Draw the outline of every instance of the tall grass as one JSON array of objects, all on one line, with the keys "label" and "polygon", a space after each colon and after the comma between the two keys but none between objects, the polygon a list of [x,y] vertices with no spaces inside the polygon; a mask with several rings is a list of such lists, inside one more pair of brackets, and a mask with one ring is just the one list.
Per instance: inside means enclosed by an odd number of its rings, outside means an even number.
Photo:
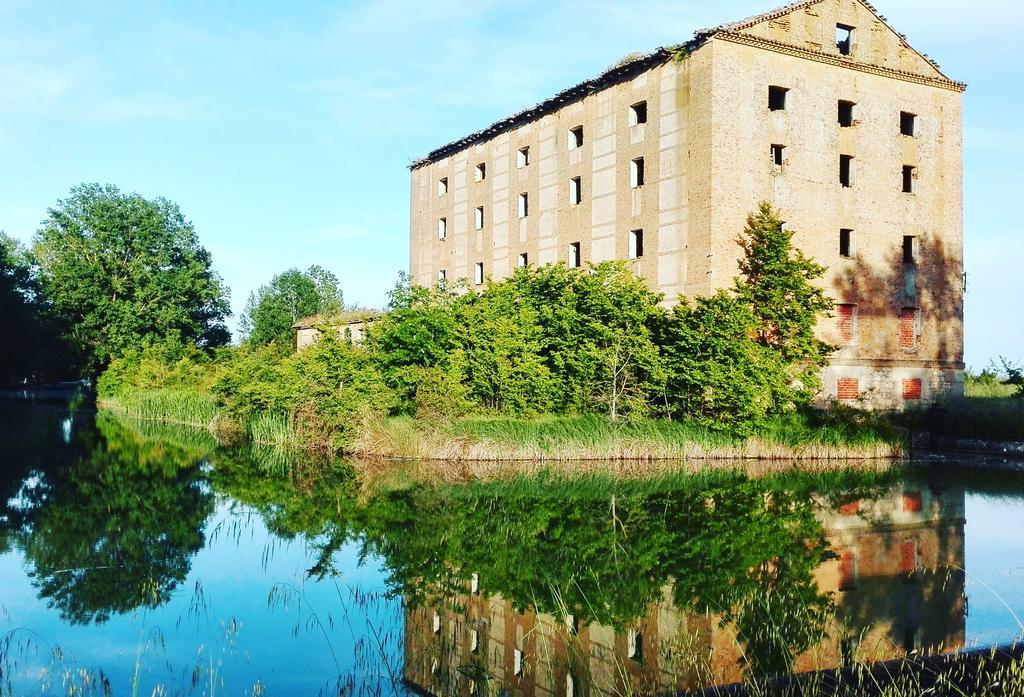
[{"label": "tall grass", "polygon": [[694,460],[831,461],[855,459],[899,459],[904,453],[902,437],[893,429],[885,430],[860,426],[807,421],[795,416],[776,421],[755,437],[743,438],[686,422],[655,420],[616,423],[598,415],[521,418],[471,416],[449,422],[426,424],[402,418],[369,420],[362,424],[351,453],[359,456],[473,462],[532,461],[539,464],[562,461],[650,462],[687,459]]},{"label": "tall grass", "polygon": [[99,400],[99,405],[141,420],[197,426],[207,428],[214,422],[220,411],[214,397],[207,393],[189,390],[160,389],[129,392]]},{"label": "tall grass", "polygon": [[255,444],[283,448],[299,448],[300,440],[296,430],[294,420],[290,414],[276,411],[268,411],[259,414],[245,423],[245,430],[248,440]]},{"label": "tall grass", "polygon": [[924,431],[938,429],[941,435],[958,438],[971,439],[1024,441],[1024,398],[1014,397],[965,397],[961,398],[947,398],[940,403],[938,412],[925,408],[910,411],[892,417],[895,422],[914,430]]}]

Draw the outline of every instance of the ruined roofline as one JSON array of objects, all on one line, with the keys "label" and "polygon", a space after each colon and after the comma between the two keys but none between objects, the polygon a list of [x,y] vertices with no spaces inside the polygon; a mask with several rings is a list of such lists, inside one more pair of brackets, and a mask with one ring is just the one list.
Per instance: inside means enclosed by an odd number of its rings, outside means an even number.
[{"label": "ruined roofline", "polygon": [[[791,12],[818,4],[824,0],[800,0],[742,20],[722,24],[715,27],[698,30],[690,41],[670,47],[661,47],[650,53],[622,60],[596,77],[562,91],[548,99],[494,123],[487,127],[444,145],[413,161],[409,166],[409,170],[415,170],[546,116],[601,90],[621,83],[674,59],[682,59],[718,35],[734,40],[742,38],[742,32],[761,22],[775,19]],[[836,66],[858,68],[920,83],[937,85],[963,91],[967,86],[944,75],[936,62],[911,46],[904,35],[894,30],[885,18],[866,0],[859,1],[900,39],[903,45],[914,52],[934,67],[941,77],[930,77],[883,67],[857,63],[853,61],[835,61]],[[751,38],[751,42],[760,44],[765,48],[787,52],[798,49],[802,57],[818,59],[815,53],[784,44]]]},{"label": "ruined roofline", "polygon": [[671,60],[679,60],[704,42],[696,39],[690,42],[670,47],[661,47],[650,53],[619,62],[596,77],[564,90],[554,96],[535,105],[496,122],[485,128],[435,149],[410,164],[409,169],[414,170],[437,161],[473,145],[484,141],[555,112],[570,104],[580,101],[587,96],[631,79]]}]

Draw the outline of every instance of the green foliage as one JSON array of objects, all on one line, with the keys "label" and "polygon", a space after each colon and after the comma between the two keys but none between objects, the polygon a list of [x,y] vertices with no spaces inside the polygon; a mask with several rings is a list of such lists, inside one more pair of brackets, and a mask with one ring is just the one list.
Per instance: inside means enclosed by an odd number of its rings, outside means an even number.
[{"label": "green foliage", "polygon": [[28,489],[10,524],[30,568],[30,575],[40,595],[69,622],[80,624],[105,621],[115,614],[161,606],[189,574],[190,560],[204,545],[203,525],[214,509],[214,494],[202,485],[198,454],[160,441],[142,439],[108,414],[97,416],[97,430],[87,429],[76,437],[74,457],[41,474],[38,485]]},{"label": "green foliage", "polygon": [[816,324],[832,310],[833,304],[822,289],[813,283],[823,275],[825,268],[810,259],[792,245],[793,232],[784,229],[781,221],[770,204],[762,201],[756,214],[748,216],[747,227],[738,240],[745,254],[740,261],[741,277],[735,280],[734,292],[738,298],[749,306],[757,320],[757,337],[762,344],[777,351],[790,369],[789,377],[799,380],[800,385],[792,396],[807,401],[815,394],[819,382],[818,369],[825,364],[833,348],[816,338],[814,331]]},{"label": "green foliage", "polygon": [[129,350],[153,344],[183,345],[193,343],[205,348],[226,344],[230,337],[222,320],[229,314],[226,289],[212,268],[210,253],[200,245],[194,229],[174,203],[162,198],[147,200],[136,194],[123,194],[113,185],[84,184],[72,189],[69,196],[48,211],[48,216],[36,236],[33,252],[39,265],[42,290],[58,314],[70,327],[69,339],[86,357],[87,369],[97,376],[111,360]]},{"label": "green foliage", "polygon": [[0,343],[0,386],[26,382],[39,382],[54,378],[76,377],[79,360],[61,337],[64,328],[54,315],[51,308],[42,295],[31,255],[16,241],[0,231],[0,314],[7,340]]},{"label": "green foliage", "polygon": [[[367,351],[326,334],[315,344],[297,353],[282,356],[281,349],[271,346],[240,349],[232,361],[223,368],[212,388],[221,401],[225,412],[245,423],[256,422],[265,430],[281,434],[280,424],[289,424],[295,444],[313,447],[342,448],[352,439],[361,420],[371,415],[384,415],[394,407],[395,398]],[[267,413],[280,415],[274,424],[262,421]]]},{"label": "green foliage", "polygon": [[250,295],[240,321],[243,336],[247,341],[260,345],[276,341],[286,345],[292,342],[292,325],[301,318],[318,314],[325,315],[338,314],[343,308],[343,298],[335,275],[315,264],[304,272],[294,268],[275,276],[269,283]]},{"label": "green foliage", "polygon": [[1007,378],[1002,382],[1006,385],[1014,387],[1016,391],[1015,394],[1018,398],[1024,398],[1024,366],[1012,363],[1004,357],[1000,357],[1000,361]]},{"label": "green foliage", "polygon": [[744,302],[721,291],[710,298],[699,298],[693,307],[682,302],[674,308],[661,341],[668,375],[665,396],[670,415],[687,418],[709,427],[749,434],[764,426],[769,416],[783,412],[787,405],[788,387],[786,365],[780,354],[756,339],[757,318]]}]

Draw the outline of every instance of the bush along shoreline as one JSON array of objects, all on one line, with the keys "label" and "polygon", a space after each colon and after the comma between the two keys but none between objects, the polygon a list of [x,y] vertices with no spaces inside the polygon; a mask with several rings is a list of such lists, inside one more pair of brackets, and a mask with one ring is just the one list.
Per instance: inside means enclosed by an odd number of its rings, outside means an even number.
[{"label": "bush along shoreline", "polygon": [[281,340],[251,338],[240,346],[208,351],[157,346],[125,353],[112,361],[97,383],[99,404],[134,417],[206,427],[225,440],[247,439],[259,444],[391,458],[458,460],[852,459],[900,457],[905,452],[903,435],[883,420],[851,410],[814,411],[810,404],[820,388],[819,372],[833,349],[816,338],[813,329],[833,305],[816,283],[825,269],[794,249],[773,208],[763,203],[737,241],[744,251],[732,289],[690,301],[682,298],[671,309],[621,262],[606,262],[575,270],[562,264],[523,268],[475,293],[462,286],[418,287],[403,277],[390,295],[388,312],[370,327],[361,345],[325,333],[317,343],[298,352]]}]

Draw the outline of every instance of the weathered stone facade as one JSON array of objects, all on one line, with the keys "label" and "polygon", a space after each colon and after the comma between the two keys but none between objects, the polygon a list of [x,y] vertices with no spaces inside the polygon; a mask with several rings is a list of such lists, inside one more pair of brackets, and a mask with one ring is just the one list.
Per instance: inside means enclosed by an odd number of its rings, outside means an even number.
[{"label": "weathered stone facade", "polygon": [[793,230],[798,247],[829,268],[823,285],[847,313],[822,323],[820,337],[840,346],[824,376],[824,399],[840,398],[840,380],[863,405],[893,408],[962,389],[962,84],[946,78],[934,63],[916,51],[867,4],[858,0],[810,0],[747,20],[700,32],[689,43],[630,60],[535,107],[431,153],[412,165],[410,268],[415,281],[503,279],[519,264],[581,263],[623,258],[667,300],[708,294],[732,284],[740,251],[735,239],[759,201],[770,201]]}]

